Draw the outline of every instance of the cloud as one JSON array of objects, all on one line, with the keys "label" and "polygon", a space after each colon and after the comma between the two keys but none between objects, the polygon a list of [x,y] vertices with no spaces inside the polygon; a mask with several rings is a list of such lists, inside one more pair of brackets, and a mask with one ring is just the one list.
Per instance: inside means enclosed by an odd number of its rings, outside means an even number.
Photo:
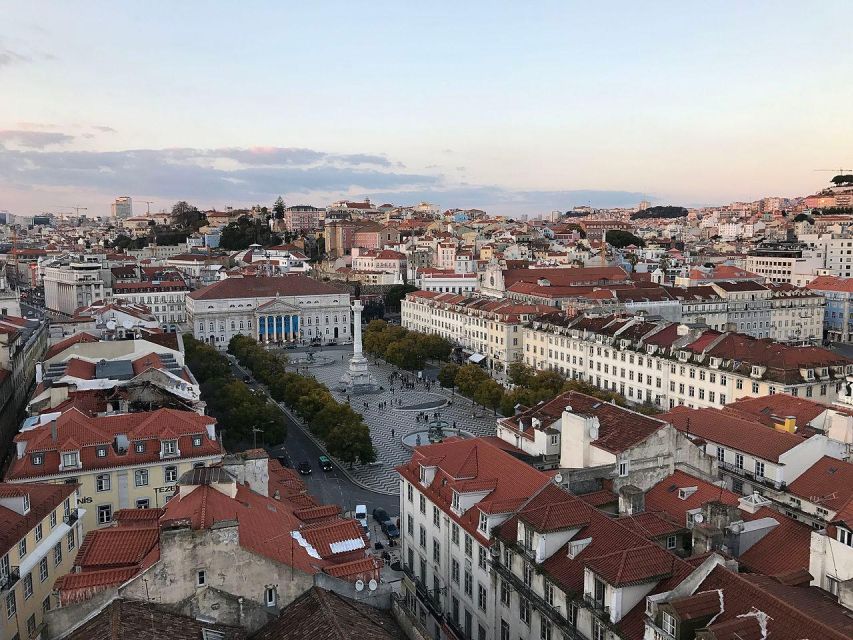
[{"label": "cloud", "polygon": [[19,129],[17,130],[0,130],[0,143],[6,143],[10,142],[22,147],[34,149],[42,149],[48,146],[66,144],[74,140],[74,136],[59,132],[51,132]]},{"label": "cloud", "polygon": [[[554,209],[565,210],[577,205],[621,206],[639,203],[644,194],[625,191],[579,190],[516,190],[493,185],[478,185],[455,181],[438,174],[407,172],[381,154],[336,154],[304,148],[267,147],[202,149],[191,148],[143,149],[116,151],[38,150],[32,145],[23,149],[11,149],[1,146],[4,132],[0,132],[0,183],[19,192],[55,190],[104,194],[106,200],[118,193],[136,193],[166,199],[188,199],[203,203],[272,201],[279,194],[321,204],[342,197],[411,204],[426,200],[444,207],[480,208],[506,214],[547,212]],[[14,138],[20,148],[20,134],[45,132],[16,132]]]},{"label": "cloud", "polygon": [[106,133],[115,133],[118,131],[112,127],[104,125],[96,125],[91,128]]},{"label": "cloud", "polygon": [[31,62],[32,58],[14,51],[0,47],[0,68],[19,63]]}]

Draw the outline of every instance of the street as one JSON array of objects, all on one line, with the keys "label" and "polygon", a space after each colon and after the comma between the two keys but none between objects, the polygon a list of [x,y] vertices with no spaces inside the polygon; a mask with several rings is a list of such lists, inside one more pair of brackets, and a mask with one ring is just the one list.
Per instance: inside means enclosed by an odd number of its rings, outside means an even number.
[{"label": "street", "polygon": [[[303,461],[308,461],[312,468],[312,474],[301,476],[308,490],[320,503],[337,504],[345,511],[352,511],[356,504],[366,504],[369,515],[375,507],[382,507],[394,519],[399,513],[399,496],[387,495],[367,490],[355,484],[344,475],[335,463],[332,471],[325,472],[320,469],[318,458],[324,453],[282,409],[287,427],[287,436],[283,445],[268,445],[266,448],[274,458],[281,455],[282,447],[286,452],[289,466],[294,467]],[[251,377],[251,373],[229,358],[233,374],[241,381],[246,376]],[[263,385],[252,379],[248,386],[268,395]],[[348,346],[341,346],[340,350],[345,351]]]}]

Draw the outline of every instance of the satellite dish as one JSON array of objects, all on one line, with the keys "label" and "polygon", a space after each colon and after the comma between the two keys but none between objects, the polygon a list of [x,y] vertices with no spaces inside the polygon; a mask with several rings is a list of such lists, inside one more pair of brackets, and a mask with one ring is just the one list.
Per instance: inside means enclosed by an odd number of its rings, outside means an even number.
[{"label": "satellite dish", "polygon": [[122,322],[122,326],[126,329],[131,329],[133,326],[133,322],[129,320],[125,320]]},{"label": "satellite dish", "polygon": [[117,323],[113,320],[109,320],[106,324],[108,330],[115,330]]},{"label": "satellite dish", "polygon": [[592,440],[594,440],[598,439],[598,437],[599,431],[597,426],[596,425],[592,425],[589,429],[589,435]]},{"label": "satellite dish", "polygon": [[553,481],[557,484],[561,484],[563,480],[563,478],[562,474],[558,473],[554,476]]},{"label": "satellite dish", "polygon": [[370,591],[374,591],[377,589],[378,585],[377,581],[375,579],[371,579],[368,584],[368,587]]},{"label": "satellite dish", "polygon": [[355,583],[355,588],[357,592],[359,592],[363,591],[364,587],[364,582],[360,579],[358,579]]},{"label": "satellite dish", "polygon": [[693,519],[694,523],[698,524],[702,524],[704,522],[704,518],[703,514],[699,513],[695,515]]}]

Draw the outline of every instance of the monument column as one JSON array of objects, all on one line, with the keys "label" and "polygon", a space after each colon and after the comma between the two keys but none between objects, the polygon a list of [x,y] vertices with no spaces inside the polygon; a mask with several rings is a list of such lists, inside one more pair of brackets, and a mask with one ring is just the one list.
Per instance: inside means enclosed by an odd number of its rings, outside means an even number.
[{"label": "monument column", "polygon": [[352,359],[360,359],[362,356],[362,337],[361,314],[363,307],[360,299],[356,299],[352,305],[353,317],[353,341],[354,347]]}]

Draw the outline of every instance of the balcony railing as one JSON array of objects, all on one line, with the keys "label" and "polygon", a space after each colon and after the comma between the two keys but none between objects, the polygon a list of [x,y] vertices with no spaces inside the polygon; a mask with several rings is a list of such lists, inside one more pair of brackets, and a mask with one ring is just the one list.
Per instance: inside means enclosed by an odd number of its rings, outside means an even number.
[{"label": "balcony railing", "polygon": [[649,616],[645,616],[645,623],[652,631],[651,640],[675,640],[674,636],[670,634],[654,623],[656,622]]},{"label": "balcony railing", "polygon": [[758,482],[776,490],[783,490],[787,483],[773,480],[762,475],[758,475],[751,471],[728,462],[718,461],[718,466],[720,469],[732,472],[753,482]]},{"label": "balcony railing", "polygon": [[69,515],[65,515],[63,519],[64,523],[72,527],[74,523],[76,523],[79,518],[79,513],[77,508],[70,510]]},{"label": "balcony railing", "polygon": [[444,619],[444,614],[442,606],[437,594],[428,589],[421,579],[417,576],[411,568],[404,564],[403,567],[404,572],[414,584],[416,588],[416,595],[427,607],[435,618],[440,621]]},{"label": "balcony railing", "polygon": [[0,591],[5,591],[10,589],[17,583],[20,578],[20,573],[18,567],[12,566],[9,574],[2,577],[2,580],[0,580]]}]

